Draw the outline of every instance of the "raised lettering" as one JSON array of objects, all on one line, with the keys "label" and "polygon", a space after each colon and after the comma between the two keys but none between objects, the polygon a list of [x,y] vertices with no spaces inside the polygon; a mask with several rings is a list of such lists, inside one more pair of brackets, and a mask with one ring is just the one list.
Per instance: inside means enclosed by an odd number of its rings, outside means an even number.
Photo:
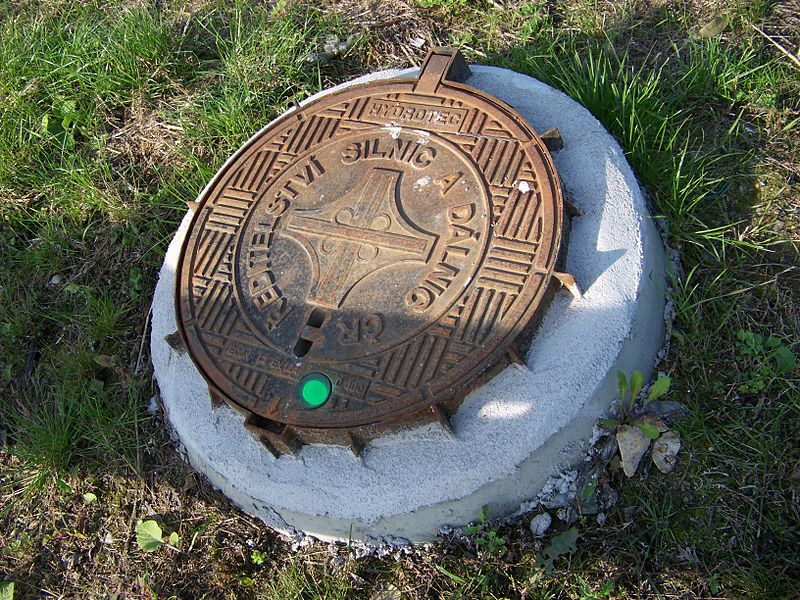
[{"label": "raised lettering", "polygon": [[458,273],[460,269],[444,263],[439,263],[435,269],[427,276],[421,285],[430,289],[437,296],[442,294],[451,284],[454,278]]},{"label": "raised lettering", "polygon": [[[464,224],[470,221],[475,216],[476,207],[474,203],[470,203],[451,208],[449,215],[450,221],[455,224]],[[460,178],[461,173],[457,174]]]},{"label": "raised lettering", "polygon": [[414,311],[421,312],[430,307],[435,298],[434,294],[427,288],[420,286],[408,292],[405,298],[405,303]]},{"label": "raised lettering", "polygon": [[[382,138],[375,138],[362,142],[354,142],[343,149],[341,156],[342,164],[351,165],[360,160],[367,160],[390,159],[406,163],[415,168],[424,168],[431,164],[436,155],[436,149],[432,147],[423,145],[410,140],[396,139],[389,142]],[[297,192],[293,188],[286,191]]]},{"label": "raised lettering", "polygon": [[361,146],[359,142],[355,142],[343,148],[341,156],[342,163],[347,165],[354,164],[361,156]]},{"label": "raised lettering", "polygon": [[[457,182],[463,175],[463,173],[459,171],[459,172],[434,179],[434,183],[442,188],[442,195],[446,195],[450,190]],[[451,220],[452,218],[452,210],[451,212]],[[473,209],[474,211],[474,205],[472,205]]]},{"label": "raised lettering", "polygon": [[325,173],[325,169],[315,156],[309,156],[309,162],[304,165],[302,171],[296,174],[296,178],[300,183],[306,187],[315,181],[316,177]]},{"label": "raised lettering", "polygon": [[421,168],[430,165],[433,159],[436,155],[436,150],[432,147],[422,147],[422,149],[415,154],[413,165]]},{"label": "raised lettering", "polygon": [[478,232],[466,226],[457,224],[453,224],[451,230],[451,236],[447,243],[449,245],[471,239],[477,240],[479,236]]},{"label": "raised lettering", "polygon": [[355,344],[363,341],[371,343],[377,341],[384,328],[384,324],[381,315],[377,314],[370,315],[358,318],[342,319],[337,321],[337,326],[339,330],[339,341],[343,344]]}]

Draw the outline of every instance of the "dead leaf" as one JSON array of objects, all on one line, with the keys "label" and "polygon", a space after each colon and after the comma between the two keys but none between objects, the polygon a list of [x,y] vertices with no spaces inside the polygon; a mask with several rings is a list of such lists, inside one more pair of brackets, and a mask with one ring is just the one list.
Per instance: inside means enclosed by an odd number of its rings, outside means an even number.
[{"label": "dead leaf", "polygon": [[384,588],[373,593],[369,600],[402,600],[402,595],[399,589],[395,586],[391,584],[387,584]]},{"label": "dead leaf", "polygon": [[99,354],[94,357],[95,362],[102,367],[107,368],[111,367],[113,363],[111,356]]},{"label": "dead leaf", "polygon": [[668,431],[660,436],[653,444],[652,458],[655,465],[662,473],[669,473],[675,468],[677,461],[677,455],[680,449],[681,445],[680,439],[677,433],[673,431]]},{"label": "dead leaf", "polygon": [[631,477],[635,474],[642,457],[650,446],[651,440],[640,431],[638,427],[627,425],[622,425],[616,435],[617,443],[619,447],[622,461],[623,470],[627,477]]},{"label": "dead leaf", "polygon": [[718,36],[724,31],[728,23],[728,16],[724,14],[720,14],[702,27],[695,33],[691,36],[697,39],[705,39]]},{"label": "dead leaf", "polygon": [[181,491],[185,493],[194,489],[197,487],[193,473],[189,473],[184,477],[184,482]]}]

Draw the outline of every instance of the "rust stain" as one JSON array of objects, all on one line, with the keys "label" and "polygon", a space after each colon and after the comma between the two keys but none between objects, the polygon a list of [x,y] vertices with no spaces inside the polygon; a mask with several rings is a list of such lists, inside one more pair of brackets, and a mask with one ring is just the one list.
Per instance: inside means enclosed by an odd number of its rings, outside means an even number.
[{"label": "rust stain", "polygon": [[[249,143],[219,175],[194,208],[194,219],[182,250],[176,288],[178,326],[188,352],[218,398],[245,411],[247,424],[275,453],[292,452],[306,442],[349,445],[358,456],[367,440],[399,427],[431,420],[449,428],[448,419],[468,390],[506,359],[510,346],[546,303],[561,243],[564,203],[555,167],[544,143],[513,108],[464,83],[469,69],[457,50],[438,48],[430,51],[419,77],[371,82],[323,97],[280,120]],[[298,387],[302,379],[309,395]]]}]

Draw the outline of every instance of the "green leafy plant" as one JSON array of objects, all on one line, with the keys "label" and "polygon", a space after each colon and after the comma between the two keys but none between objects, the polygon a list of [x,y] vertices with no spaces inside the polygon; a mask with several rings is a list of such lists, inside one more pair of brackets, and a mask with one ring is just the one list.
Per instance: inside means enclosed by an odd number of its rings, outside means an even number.
[{"label": "green leafy plant", "polygon": [[739,391],[744,394],[755,394],[764,390],[777,379],[793,372],[797,367],[797,359],[793,353],[780,338],[773,336],[765,337],[760,334],[742,329],[737,333],[738,347],[738,359],[744,366],[741,375],[741,382],[738,387]]},{"label": "green leafy plant", "polygon": [[266,555],[258,549],[254,549],[251,554],[251,560],[253,564],[258,565],[263,565],[266,559]]},{"label": "green leafy plant", "polygon": [[[617,371],[619,399],[614,405],[617,418],[602,419],[600,424],[609,429],[613,429],[624,423],[632,423],[637,400],[643,388],[643,375],[641,371],[635,370],[629,380],[623,371]],[[652,384],[644,401],[644,406],[667,393],[671,385],[671,378],[665,375],[660,377]],[[643,434],[653,440],[659,437],[660,432],[657,426],[646,422],[637,422],[636,425]]]},{"label": "green leafy plant", "polygon": [[14,596],[14,582],[10,581],[0,581],[0,600],[13,600]]},{"label": "green leafy plant", "polygon": [[547,574],[552,573],[554,562],[560,558],[574,553],[577,549],[577,542],[579,535],[578,529],[573,527],[555,536],[551,539],[550,543],[543,553],[537,556],[536,561],[537,566],[544,569]]},{"label": "green leafy plant", "polygon": [[138,521],[136,528],[137,543],[140,548],[147,552],[154,552],[163,545],[163,533],[161,528],[154,520]]},{"label": "green leafy plant", "polygon": [[453,572],[438,564],[434,567],[457,587],[453,596],[455,598],[466,598],[485,597],[492,582],[492,576],[484,572],[484,567],[482,566],[475,572],[466,572],[463,576]]},{"label": "green leafy plant", "polygon": [[614,579],[610,579],[605,581],[595,589],[583,578],[579,576],[578,581],[579,588],[577,597],[581,600],[600,600],[613,597],[616,587],[616,583]]},{"label": "green leafy plant", "polygon": [[483,550],[491,555],[501,555],[506,553],[507,549],[507,542],[505,538],[499,534],[497,526],[490,526],[488,516],[489,505],[484,505],[479,512],[476,522],[465,529],[465,534],[474,538],[474,542],[477,548]]},{"label": "green leafy plant", "polygon": [[[152,520],[139,521],[136,526],[137,544],[141,549],[147,552],[153,552],[157,550],[165,544],[163,537],[163,531],[156,521]],[[177,549],[180,541],[180,537],[178,533],[173,531],[169,536],[167,545]]]},{"label": "green leafy plant", "polygon": [[72,486],[68,482],[61,478],[56,479],[56,487],[58,491],[64,494],[72,494],[73,490]]},{"label": "green leafy plant", "polygon": [[21,552],[31,544],[32,539],[29,533],[23,531],[18,537],[0,551],[0,556],[13,556]]},{"label": "green leafy plant", "polygon": [[43,115],[41,122],[41,135],[44,137],[50,137],[64,150],[72,150],[75,148],[76,136],[79,132],[79,126],[85,119],[85,113],[78,109],[75,100],[63,100],[62,102],[54,105],[52,111],[48,114]]},{"label": "green leafy plant", "polygon": [[131,298],[136,298],[143,288],[142,276],[142,272],[140,268],[136,267],[132,267],[129,272],[129,294]]}]

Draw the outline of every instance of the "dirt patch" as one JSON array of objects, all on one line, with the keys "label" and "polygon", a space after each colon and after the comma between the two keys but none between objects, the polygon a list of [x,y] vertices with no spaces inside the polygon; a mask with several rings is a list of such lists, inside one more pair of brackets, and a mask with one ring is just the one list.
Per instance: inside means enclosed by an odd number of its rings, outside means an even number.
[{"label": "dirt patch", "polygon": [[116,117],[111,117],[110,122],[113,128],[105,148],[112,164],[120,168],[135,168],[139,170],[149,172],[158,166],[171,165],[175,168],[185,166],[186,162],[179,151],[183,130],[179,124],[168,122],[164,116],[164,110],[160,107],[151,105],[138,97]]}]

